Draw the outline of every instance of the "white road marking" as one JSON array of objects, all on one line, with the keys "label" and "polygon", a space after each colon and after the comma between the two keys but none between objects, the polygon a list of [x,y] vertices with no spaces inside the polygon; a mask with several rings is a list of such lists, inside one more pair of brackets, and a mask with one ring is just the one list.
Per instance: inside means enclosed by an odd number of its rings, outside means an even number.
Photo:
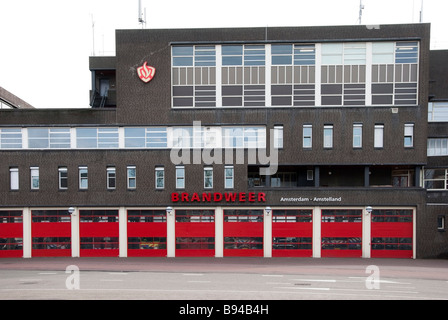
[{"label": "white road marking", "polygon": [[313,290],[324,291],[328,291],[331,289],[329,288],[320,288],[304,287],[277,287],[274,289],[286,289],[303,290]]},{"label": "white road marking", "polygon": [[117,272],[109,272],[110,275],[126,275],[129,273]]},{"label": "white road marking", "polygon": [[322,279],[292,279],[290,280],[295,281],[312,282],[328,282],[335,283],[336,281],[337,280],[332,280],[328,279],[330,280]]},{"label": "white road marking", "polygon": [[37,274],[44,275],[54,275],[58,273],[55,272],[41,272]]}]

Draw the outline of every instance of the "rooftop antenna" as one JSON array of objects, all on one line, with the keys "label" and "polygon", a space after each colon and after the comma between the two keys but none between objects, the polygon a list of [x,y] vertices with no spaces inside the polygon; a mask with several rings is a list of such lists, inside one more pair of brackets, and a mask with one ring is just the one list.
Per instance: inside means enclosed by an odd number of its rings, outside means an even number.
[{"label": "rooftop antenna", "polygon": [[365,7],[362,2],[362,0],[360,0],[359,13],[359,23],[361,26],[362,22],[362,11]]},{"label": "rooftop antenna", "polygon": [[142,11],[142,7],[141,0],[139,0],[138,3],[138,22],[142,25],[142,29],[146,27],[146,7],[144,10],[144,14]]},{"label": "rooftop antenna", "polygon": [[421,4],[420,17],[420,23],[424,22],[423,21],[423,10],[424,0],[421,0]]},{"label": "rooftop antenna", "polygon": [[92,50],[92,56],[95,56],[95,36],[94,27],[95,23],[93,18],[93,14],[91,14],[92,28],[92,46],[93,44],[92,48],[93,52]]}]

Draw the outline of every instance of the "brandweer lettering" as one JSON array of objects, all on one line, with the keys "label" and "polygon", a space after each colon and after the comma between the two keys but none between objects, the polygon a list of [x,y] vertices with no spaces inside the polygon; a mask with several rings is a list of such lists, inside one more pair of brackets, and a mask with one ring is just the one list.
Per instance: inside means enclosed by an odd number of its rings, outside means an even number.
[{"label": "brandweer lettering", "polygon": [[261,193],[249,192],[250,193],[243,192],[239,192],[221,193],[217,192],[211,193],[204,193],[200,194],[195,192],[191,194],[184,192],[180,193],[171,193],[171,201],[174,202],[219,202],[223,201],[228,202],[265,202],[266,200],[265,193]]}]

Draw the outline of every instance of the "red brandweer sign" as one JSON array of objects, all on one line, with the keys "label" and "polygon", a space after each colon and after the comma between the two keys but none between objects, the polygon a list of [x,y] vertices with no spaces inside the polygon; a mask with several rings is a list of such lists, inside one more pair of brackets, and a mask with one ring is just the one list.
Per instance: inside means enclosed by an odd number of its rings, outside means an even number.
[{"label": "red brandweer sign", "polygon": [[172,202],[219,202],[223,201],[228,202],[266,202],[265,193],[261,192],[260,193],[250,192],[237,192],[221,193],[217,192],[211,193],[203,193],[200,195],[197,193],[190,194],[185,192],[180,193],[172,193],[171,198]]}]

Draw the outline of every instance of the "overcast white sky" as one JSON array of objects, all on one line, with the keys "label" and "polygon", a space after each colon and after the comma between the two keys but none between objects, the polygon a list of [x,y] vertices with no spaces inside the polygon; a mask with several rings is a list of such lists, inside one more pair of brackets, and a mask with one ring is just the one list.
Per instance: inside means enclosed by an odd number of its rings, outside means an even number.
[{"label": "overcast white sky", "polygon": [[[18,96],[37,108],[89,108],[89,93],[91,82],[88,61],[89,55],[115,55],[115,29],[129,29],[142,28],[138,21],[138,0],[0,0],[0,86]],[[358,25],[359,8],[360,0],[162,0],[142,0],[142,7],[146,8],[147,21],[146,28],[150,28],[245,27],[334,25]],[[364,8],[362,18],[362,24],[418,23],[422,0],[363,0]],[[423,22],[431,24],[431,49],[448,49],[448,37],[447,0],[424,0]]]}]

